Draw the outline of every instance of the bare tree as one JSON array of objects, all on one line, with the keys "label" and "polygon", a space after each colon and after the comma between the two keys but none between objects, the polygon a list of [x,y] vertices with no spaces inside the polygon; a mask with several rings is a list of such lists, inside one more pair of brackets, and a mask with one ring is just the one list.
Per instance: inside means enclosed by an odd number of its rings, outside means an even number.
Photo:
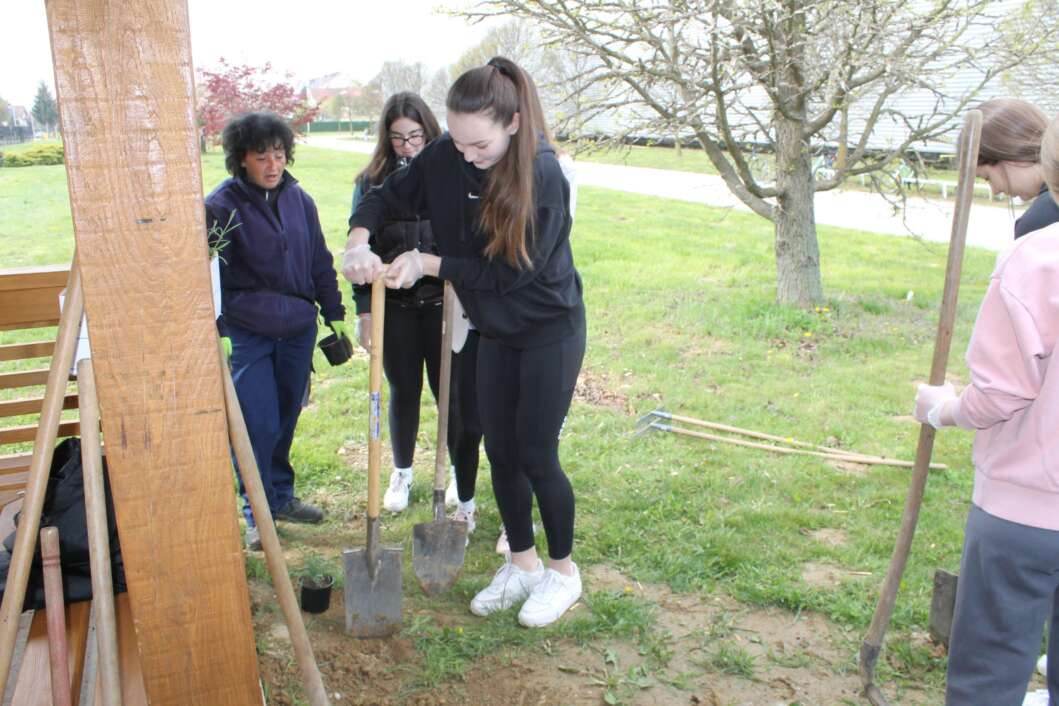
[{"label": "bare tree", "polygon": [[[1059,113],[1059,92],[1055,91],[1059,83],[1059,66],[1053,52],[1043,52],[1027,57],[1004,74],[1004,85],[1016,96],[1035,103],[1049,114]],[[1001,27],[1002,33],[1015,35],[1007,42],[1017,41],[1021,37],[1043,31],[1054,37],[1059,33],[1059,3],[1054,0],[1028,0],[1022,8],[1011,16]]]},{"label": "bare tree", "polygon": [[385,61],[374,81],[378,85],[384,100],[395,93],[402,91],[410,91],[417,94],[421,94],[428,81],[427,70],[421,62],[410,64],[396,59],[396,61]]},{"label": "bare tree", "polygon": [[446,113],[446,100],[449,87],[451,82],[449,72],[446,68],[441,68],[432,76],[424,91],[422,96],[424,100],[434,112],[439,121],[443,119]]},{"label": "bare tree", "polygon": [[[1053,42],[1052,34],[1013,32],[1000,39],[995,32],[1003,5],[992,0],[926,0],[908,3],[889,0],[499,0],[482,3],[466,15],[479,18],[501,14],[535,23],[548,43],[579,55],[583,61],[571,86],[592,113],[618,115],[625,132],[661,136],[684,134],[697,140],[729,188],[751,210],[774,223],[778,301],[805,307],[823,297],[813,204],[814,192],[836,188],[848,177],[881,171],[922,141],[936,140],[950,131],[954,119],[994,77]],[[835,153],[833,164],[820,179],[812,171],[812,150],[824,144]],[[950,78],[971,75],[970,85]]]}]

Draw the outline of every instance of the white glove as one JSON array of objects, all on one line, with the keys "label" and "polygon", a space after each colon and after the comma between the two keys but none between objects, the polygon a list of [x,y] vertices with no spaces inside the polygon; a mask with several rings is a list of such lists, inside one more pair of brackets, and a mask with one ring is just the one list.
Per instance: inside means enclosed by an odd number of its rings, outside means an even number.
[{"label": "white glove", "polygon": [[465,344],[469,332],[470,324],[469,319],[466,314],[458,297],[453,295],[453,331],[451,348],[454,353],[459,353]]},{"label": "white glove", "polygon": [[954,425],[954,411],[951,407],[957,399],[953,384],[947,383],[940,386],[934,386],[923,384],[918,385],[915,401],[914,417],[920,422],[929,424],[936,429],[946,426]]},{"label": "white glove", "polygon": [[381,259],[371,250],[369,244],[363,243],[346,250],[343,257],[342,274],[350,282],[358,285],[371,283],[382,270],[383,266]]},{"label": "white glove", "polygon": [[405,252],[398,256],[389,266],[386,273],[386,286],[391,289],[410,288],[423,277],[423,265],[420,253],[416,248]]},{"label": "white glove", "polygon": [[368,313],[358,315],[356,322],[356,333],[358,341],[364,350],[370,353],[371,349],[371,333],[372,315]]}]

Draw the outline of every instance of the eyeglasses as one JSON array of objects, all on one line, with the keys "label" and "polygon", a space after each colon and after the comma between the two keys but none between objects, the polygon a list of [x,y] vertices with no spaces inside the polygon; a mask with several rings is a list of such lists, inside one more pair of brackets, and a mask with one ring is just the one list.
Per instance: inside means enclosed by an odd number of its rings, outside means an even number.
[{"label": "eyeglasses", "polygon": [[413,146],[419,146],[424,141],[424,134],[419,130],[408,135],[404,135],[397,133],[392,133],[389,135],[389,139],[396,148],[407,143]]}]

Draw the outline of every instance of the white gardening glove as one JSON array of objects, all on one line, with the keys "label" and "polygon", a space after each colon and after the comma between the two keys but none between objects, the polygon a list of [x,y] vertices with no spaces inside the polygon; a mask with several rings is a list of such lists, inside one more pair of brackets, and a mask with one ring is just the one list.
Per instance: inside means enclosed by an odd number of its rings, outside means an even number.
[{"label": "white gardening glove", "polygon": [[934,386],[923,384],[918,385],[915,401],[914,418],[922,423],[929,424],[936,429],[946,426],[955,426],[954,409],[957,398],[953,384],[947,383],[940,386]]},{"label": "white gardening glove", "polygon": [[386,273],[386,286],[391,289],[410,288],[423,277],[423,265],[421,255],[417,249],[404,252],[398,256],[389,266]]},{"label": "white gardening glove", "polygon": [[356,333],[358,341],[364,350],[370,353],[371,349],[371,331],[372,315],[368,313],[358,315],[356,323]]},{"label": "white gardening glove", "polygon": [[380,258],[370,249],[370,244],[363,243],[346,250],[343,257],[342,274],[351,283],[359,285],[371,283],[383,269],[383,264]]}]

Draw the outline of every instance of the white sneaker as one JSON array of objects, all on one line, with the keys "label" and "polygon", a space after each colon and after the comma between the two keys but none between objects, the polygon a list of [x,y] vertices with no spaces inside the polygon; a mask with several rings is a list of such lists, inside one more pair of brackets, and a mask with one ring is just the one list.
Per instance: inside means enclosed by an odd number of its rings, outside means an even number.
[{"label": "white sneaker", "polygon": [[389,486],[384,495],[383,501],[383,505],[386,510],[395,513],[401,512],[407,508],[409,499],[409,494],[412,478],[410,473],[406,473],[400,470],[394,470],[390,477]]},{"label": "white sneaker", "polygon": [[1047,655],[1045,654],[1040,657],[1037,663],[1036,668],[1039,674],[1043,676],[1047,676]]},{"label": "white sneaker", "polygon": [[468,511],[462,508],[457,508],[449,517],[450,520],[464,522],[467,524],[467,534],[468,536],[473,533],[474,529],[476,528],[475,511]]},{"label": "white sneaker", "polygon": [[519,623],[526,627],[543,627],[554,622],[576,603],[582,593],[582,584],[578,568],[574,563],[574,575],[567,576],[552,569],[547,569],[545,578],[533,590],[519,612]]},{"label": "white sneaker", "polygon": [[477,593],[471,602],[470,609],[473,614],[484,617],[494,612],[507,609],[526,599],[537,585],[545,578],[546,571],[540,561],[534,571],[524,571],[508,560],[496,573],[488,586]]},{"label": "white sneaker", "polygon": [[1022,703],[1022,706],[1049,706],[1049,694],[1047,689],[1040,689],[1026,694]]},{"label": "white sneaker", "polygon": [[450,478],[449,483],[446,489],[445,498],[445,503],[446,509],[451,510],[456,509],[459,503],[459,498],[454,468],[450,472]]}]

